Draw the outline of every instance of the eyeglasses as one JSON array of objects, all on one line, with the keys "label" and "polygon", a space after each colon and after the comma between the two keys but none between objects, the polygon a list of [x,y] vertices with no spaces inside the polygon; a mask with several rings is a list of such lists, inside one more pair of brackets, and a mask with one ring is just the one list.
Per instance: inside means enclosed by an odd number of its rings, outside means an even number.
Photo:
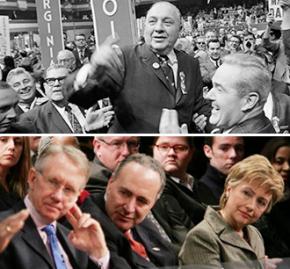
[{"label": "eyeglasses", "polygon": [[102,139],[98,139],[102,142],[111,147],[115,150],[119,150],[123,148],[125,144],[131,150],[135,150],[139,149],[139,145],[140,147],[139,141],[118,141],[108,142]]},{"label": "eyeglasses", "polygon": [[177,145],[171,146],[168,144],[161,144],[159,145],[155,144],[154,146],[158,149],[160,153],[165,154],[167,154],[172,148],[175,153],[184,153],[188,151],[189,149],[189,147],[185,145]]},{"label": "eyeglasses", "polygon": [[207,43],[203,42],[197,42],[197,44],[204,44],[205,45]]},{"label": "eyeglasses", "polygon": [[53,86],[57,80],[60,84],[63,84],[66,77],[67,76],[61,76],[63,77],[53,78],[46,78],[46,81],[49,86]]},{"label": "eyeglasses", "polygon": [[47,188],[48,189],[54,192],[56,192],[61,189],[62,189],[63,196],[64,196],[66,200],[71,201],[76,198],[77,198],[78,194],[77,190],[73,189],[73,187],[66,185],[60,182],[55,178],[48,178],[44,176],[41,172],[36,170],[37,174],[41,176],[43,179],[43,181]]},{"label": "eyeglasses", "polygon": [[80,39],[76,39],[76,41],[84,41],[86,40],[82,38]]}]

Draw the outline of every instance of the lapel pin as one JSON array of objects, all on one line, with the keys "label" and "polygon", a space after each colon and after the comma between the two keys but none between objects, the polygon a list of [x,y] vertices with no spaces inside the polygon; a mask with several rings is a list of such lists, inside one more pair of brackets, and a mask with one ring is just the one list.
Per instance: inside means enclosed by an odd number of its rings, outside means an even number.
[{"label": "lapel pin", "polygon": [[183,94],[187,94],[187,92],[185,84],[185,74],[182,70],[179,74],[180,80],[180,86],[182,93]]},{"label": "lapel pin", "polygon": [[158,251],[156,252],[160,251],[160,248],[156,247],[155,247],[152,248],[153,251]]},{"label": "lapel pin", "polygon": [[154,69],[159,69],[160,68],[160,64],[156,62],[155,61],[152,65]]}]

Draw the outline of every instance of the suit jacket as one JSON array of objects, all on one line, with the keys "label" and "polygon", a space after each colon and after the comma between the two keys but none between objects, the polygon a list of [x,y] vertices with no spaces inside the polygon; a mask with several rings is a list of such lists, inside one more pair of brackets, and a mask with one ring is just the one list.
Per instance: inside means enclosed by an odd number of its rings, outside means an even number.
[{"label": "suit jacket", "polygon": [[220,172],[214,167],[209,164],[208,163],[207,169],[205,173],[200,179],[198,182],[198,188],[197,192],[199,197],[199,200],[203,203],[207,205],[218,205],[219,203],[220,198],[224,190],[224,187],[226,176]]},{"label": "suit jacket", "polygon": [[281,133],[289,133],[290,131],[290,96],[285,94],[279,93],[275,93],[275,92],[272,94],[273,98],[273,108],[272,121],[273,125],[277,123],[279,131]]},{"label": "suit jacket", "polygon": [[[26,221],[24,226],[16,236],[12,240],[5,251],[0,256],[0,269],[7,269],[14,268],[21,269],[29,269],[33,268],[42,269],[54,269],[53,261],[37,230],[37,227],[30,216]],[[68,231],[63,225],[57,223],[57,236],[68,257],[73,268],[85,269],[88,268],[99,268],[89,261],[87,254],[77,250],[71,245],[67,239]],[[25,207],[22,201],[12,209],[0,213],[0,220],[19,211]]]},{"label": "suit jacket", "polygon": [[[111,68],[111,69],[100,67],[95,75],[96,80],[92,79],[87,81],[86,86],[72,94],[70,101],[86,108],[96,103],[98,99],[109,96],[113,103],[116,116],[108,132],[115,133],[158,133],[162,108],[173,109],[177,110],[179,119],[179,124],[185,123],[190,127],[193,113],[209,115],[210,111],[209,103],[204,100],[202,94],[202,83],[198,61],[185,53],[180,51],[175,51],[178,62],[178,76],[177,83],[179,91],[184,91],[180,99],[176,100],[175,95],[172,90],[161,69],[158,58],[149,48],[146,44],[130,47],[123,48],[122,61],[124,66],[117,68]],[[67,86],[71,89],[76,73],[67,82]]]},{"label": "suit jacket", "polygon": [[205,57],[201,57],[199,58],[200,68],[202,79],[204,84],[208,86],[212,86],[212,78],[214,74],[217,69],[217,67],[211,60],[209,55],[207,53]]},{"label": "suit jacket", "polygon": [[135,239],[143,244],[145,248],[150,261],[148,261],[134,252],[131,248],[128,240],[124,236],[122,232],[115,226],[106,213],[105,207],[104,196],[103,194],[98,194],[96,195],[91,195],[92,199],[87,199],[82,205],[82,210],[91,214],[91,216],[98,220],[100,223],[104,232],[107,244],[110,251],[111,257],[118,268],[123,269],[127,269],[152,268],[177,265],[177,258],[170,244],[161,237],[156,229],[148,219],[146,219],[140,224],[135,226],[132,230]]},{"label": "suit jacket", "polygon": [[221,268],[221,264],[223,263],[223,268],[243,268],[260,269],[264,268],[261,261],[257,261],[265,258],[265,253],[262,237],[255,227],[249,225],[244,228],[244,232],[248,234],[249,244],[246,240],[242,239],[234,229],[224,221],[220,214],[212,208],[208,207],[203,221],[192,229],[188,234],[179,255],[179,260],[182,265],[207,265],[212,268]]},{"label": "suit jacket", "polygon": [[108,181],[112,174],[112,172],[105,167],[99,160],[96,156],[91,164],[90,175],[89,180],[86,186],[86,190],[90,192],[92,194],[100,193],[104,194],[108,183]]},{"label": "suit jacket", "polygon": [[53,105],[51,101],[48,102],[41,106],[36,107],[28,112],[24,113],[20,116],[17,124],[19,129],[21,126],[25,126],[27,128],[28,125],[31,130],[31,133],[72,133],[72,131],[68,125]]},{"label": "suit jacket", "polygon": [[271,133],[275,134],[276,133],[274,128],[273,128],[272,124],[269,119],[265,116],[263,110],[260,114],[255,117],[251,118],[240,123],[236,125],[231,129],[230,133]]},{"label": "suit jacket", "polygon": [[[83,63],[82,63],[80,58],[79,55],[78,51],[76,48],[72,51],[75,57],[76,61],[76,69],[80,69],[78,68],[82,67]],[[88,58],[89,61],[90,59],[90,58],[92,54],[92,53],[86,46],[84,53],[84,58]]]},{"label": "suit jacket", "polygon": [[205,211],[205,207],[200,204],[196,199],[195,194],[186,187],[173,181],[169,176],[167,176],[165,188],[161,196],[156,203],[152,210],[154,216],[165,231],[178,251],[183,243],[186,235],[191,228],[195,225],[199,223],[203,219]]}]

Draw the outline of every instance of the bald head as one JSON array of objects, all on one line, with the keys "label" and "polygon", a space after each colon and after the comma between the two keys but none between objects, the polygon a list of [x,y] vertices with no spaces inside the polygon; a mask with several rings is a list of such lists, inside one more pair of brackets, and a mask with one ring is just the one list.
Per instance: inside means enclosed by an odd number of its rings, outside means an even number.
[{"label": "bald head", "polygon": [[168,2],[162,1],[156,3],[148,10],[145,23],[145,29],[144,33],[145,43],[150,47],[152,51],[161,55],[165,55],[169,54],[172,50],[177,39],[178,39],[179,33],[181,29],[181,16],[180,12],[177,7]]}]

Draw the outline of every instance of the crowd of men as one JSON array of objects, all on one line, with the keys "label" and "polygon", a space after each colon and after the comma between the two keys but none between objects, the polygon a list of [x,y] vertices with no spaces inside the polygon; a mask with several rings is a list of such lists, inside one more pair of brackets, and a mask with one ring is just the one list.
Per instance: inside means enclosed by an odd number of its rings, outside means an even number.
[{"label": "crowd of men", "polygon": [[[34,266],[41,268],[100,268],[104,269],[121,268],[140,268],[173,267],[178,265],[178,254],[188,232],[203,219],[206,205],[218,205],[226,177],[232,167],[245,157],[246,146],[243,137],[231,136],[221,136],[205,137],[202,149],[208,161],[207,169],[199,180],[187,172],[193,164],[192,159],[195,153],[196,148],[192,137],[178,136],[168,136],[152,137],[149,147],[152,148],[152,156],[139,152],[141,139],[134,136],[95,136],[92,140],[94,158],[90,163],[85,155],[79,148],[79,143],[75,137],[43,137],[39,140],[31,137],[31,141],[38,141],[37,156],[27,178],[29,188],[24,200],[15,199],[12,207],[3,208],[1,200],[0,225],[0,268],[30,268]],[[283,171],[290,177],[289,158],[283,165]],[[290,257],[290,245],[286,252]],[[277,229],[282,234],[287,231]],[[30,144],[35,148],[35,143]]]},{"label": "crowd of men", "polygon": [[51,66],[44,73],[38,61],[27,57],[15,68],[11,67],[5,78],[7,83],[1,83],[1,98],[6,100],[1,107],[1,132],[32,133],[84,133],[89,132],[108,133],[186,133],[289,133],[289,106],[290,102],[289,77],[289,21],[290,5],[288,0],[281,0],[280,4],[284,11],[282,26],[274,22],[272,14],[268,16],[268,24],[259,43],[256,35],[249,31],[236,31],[232,29],[230,35],[222,28],[217,32],[211,29],[203,35],[195,35],[188,50],[180,37],[182,28],[181,12],[172,4],[167,2],[158,2],[151,7],[147,13],[143,41],[135,45],[120,48],[116,44],[117,40],[109,38],[95,52],[88,48],[85,35],[79,33],[75,37],[75,46],[73,50],[66,49],[58,53],[58,63]]}]

